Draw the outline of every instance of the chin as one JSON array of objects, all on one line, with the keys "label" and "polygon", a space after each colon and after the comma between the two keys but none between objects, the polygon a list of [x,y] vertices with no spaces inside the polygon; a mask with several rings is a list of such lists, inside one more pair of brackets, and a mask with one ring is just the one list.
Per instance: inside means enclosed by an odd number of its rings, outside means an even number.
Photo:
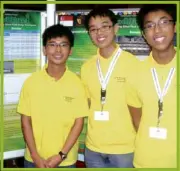
[{"label": "chin", "polygon": [[109,47],[109,44],[105,43],[107,44],[102,44],[104,43],[100,44],[97,44],[97,47],[102,48],[100,49],[107,48]]},{"label": "chin", "polygon": [[168,50],[169,46],[170,47],[172,46],[162,45],[156,45],[153,47],[151,48],[154,49],[157,51],[164,51]]},{"label": "chin", "polygon": [[64,63],[63,61],[54,61],[53,64],[56,65],[60,65]]}]

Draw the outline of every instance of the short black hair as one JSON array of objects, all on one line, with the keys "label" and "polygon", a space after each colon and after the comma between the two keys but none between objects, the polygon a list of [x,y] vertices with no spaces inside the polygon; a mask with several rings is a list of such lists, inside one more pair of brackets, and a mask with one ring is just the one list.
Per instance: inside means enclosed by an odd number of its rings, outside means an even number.
[{"label": "short black hair", "polygon": [[48,40],[52,39],[53,38],[62,37],[64,36],[68,38],[66,39],[68,39],[70,43],[70,47],[73,47],[74,45],[74,36],[73,34],[69,28],[60,24],[56,24],[51,26],[47,28],[46,28],[42,36],[43,42],[43,46],[46,46]]},{"label": "short black hair", "polygon": [[140,29],[143,31],[144,27],[144,19],[147,14],[151,12],[155,12],[160,10],[165,12],[169,14],[172,18],[175,24],[176,22],[176,4],[147,4],[143,5],[140,9],[140,10],[137,15],[137,24],[138,24]]},{"label": "short black hair", "polygon": [[114,26],[117,22],[117,18],[113,11],[110,10],[104,7],[100,7],[100,6],[92,10],[85,16],[84,25],[87,31],[88,29],[89,31],[89,22],[92,16],[93,17],[99,16],[102,17],[109,17],[113,24]]}]

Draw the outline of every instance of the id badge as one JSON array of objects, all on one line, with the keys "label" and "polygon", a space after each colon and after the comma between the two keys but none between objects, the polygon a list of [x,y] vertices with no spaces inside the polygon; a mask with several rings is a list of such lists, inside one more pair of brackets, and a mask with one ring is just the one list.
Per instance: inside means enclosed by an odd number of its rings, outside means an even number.
[{"label": "id badge", "polygon": [[108,121],[109,119],[109,112],[107,111],[95,111],[94,114],[94,120],[101,121]]},{"label": "id badge", "polygon": [[167,137],[167,129],[163,128],[151,127],[149,129],[149,136],[150,138],[161,139],[166,139]]}]

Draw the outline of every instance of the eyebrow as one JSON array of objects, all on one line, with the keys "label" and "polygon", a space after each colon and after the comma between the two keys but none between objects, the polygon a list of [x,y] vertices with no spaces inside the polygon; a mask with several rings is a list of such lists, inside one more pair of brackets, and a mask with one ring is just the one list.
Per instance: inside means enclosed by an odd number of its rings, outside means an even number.
[{"label": "eyebrow", "polygon": [[[58,43],[55,41],[50,41],[47,43]],[[70,43],[67,41],[61,41],[63,42],[58,42],[61,43]]]}]

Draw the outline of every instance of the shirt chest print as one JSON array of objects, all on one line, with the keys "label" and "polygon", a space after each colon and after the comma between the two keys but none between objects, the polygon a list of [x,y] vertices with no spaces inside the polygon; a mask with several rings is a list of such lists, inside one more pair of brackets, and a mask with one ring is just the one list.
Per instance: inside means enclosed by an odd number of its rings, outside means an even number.
[{"label": "shirt chest print", "polygon": [[115,76],[114,78],[117,83],[125,83],[126,82],[126,78],[124,77],[119,76]]},{"label": "shirt chest print", "polygon": [[72,103],[75,98],[73,97],[67,96],[62,97],[64,98],[65,102]]}]

